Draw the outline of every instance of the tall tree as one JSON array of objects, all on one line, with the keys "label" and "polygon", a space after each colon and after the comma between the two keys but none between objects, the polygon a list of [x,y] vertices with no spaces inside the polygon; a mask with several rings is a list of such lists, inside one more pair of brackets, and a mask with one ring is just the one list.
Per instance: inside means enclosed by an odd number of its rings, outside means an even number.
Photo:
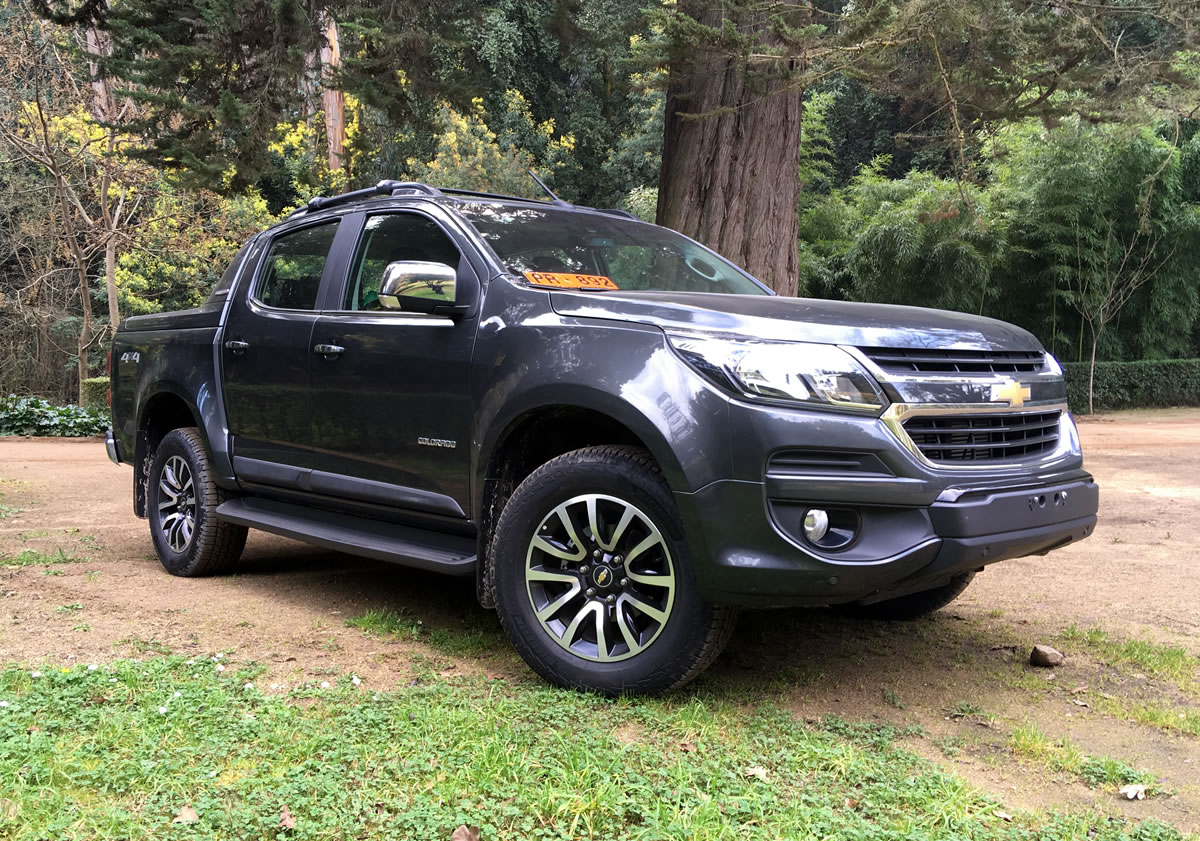
[{"label": "tall tree", "polygon": [[969,177],[966,147],[973,131],[987,121],[1039,116],[1054,118],[1076,110],[1101,119],[1129,108],[1171,104],[1169,91],[1191,84],[1174,67],[1176,54],[1197,44],[1200,1],[1184,0],[1131,5],[1121,0],[1062,0],[1053,4],[1029,4],[1020,0],[903,0],[897,3],[816,4],[802,0],[729,0],[713,4],[682,0],[660,12],[670,70],[658,218],[722,252],[786,295],[796,292],[796,208],[802,95],[807,86],[833,72],[850,72],[885,90],[901,85],[909,95],[946,111],[958,178]]}]

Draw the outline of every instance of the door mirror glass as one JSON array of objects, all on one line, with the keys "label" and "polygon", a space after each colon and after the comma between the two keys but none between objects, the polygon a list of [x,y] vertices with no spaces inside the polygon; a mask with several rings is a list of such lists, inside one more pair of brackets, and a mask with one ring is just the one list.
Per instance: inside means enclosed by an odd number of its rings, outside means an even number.
[{"label": "door mirror glass", "polygon": [[383,309],[425,313],[432,312],[436,308],[455,304],[457,270],[443,263],[412,260],[391,262],[385,268],[378,295],[379,304]]}]

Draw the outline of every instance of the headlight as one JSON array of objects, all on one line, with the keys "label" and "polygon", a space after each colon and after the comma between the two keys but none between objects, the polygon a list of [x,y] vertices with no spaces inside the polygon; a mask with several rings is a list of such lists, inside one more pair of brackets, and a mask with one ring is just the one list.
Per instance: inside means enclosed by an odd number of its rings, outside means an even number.
[{"label": "headlight", "polygon": [[668,334],[669,341],[682,357],[701,373],[717,384],[753,399],[821,406],[876,414],[888,403],[878,385],[853,357],[836,346],[798,342],[774,342],[742,341],[694,335]]}]

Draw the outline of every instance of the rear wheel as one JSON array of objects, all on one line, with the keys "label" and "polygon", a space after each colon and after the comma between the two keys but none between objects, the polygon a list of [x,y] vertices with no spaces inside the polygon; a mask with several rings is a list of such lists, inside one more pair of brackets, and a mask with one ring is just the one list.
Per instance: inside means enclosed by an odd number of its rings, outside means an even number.
[{"label": "rear wheel", "polygon": [[854,604],[839,606],[841,611],[853,616],[870,619],[893,620],[908,620],[918,618],[938,610],[952,602],[963,592],[973,579],[975,572],[969,572],[954,577],[945,585],[895,598],[864,605]]},{"label": "rear wheel", "polygon": [[703,671],[718,655],[731,634],[736,618],[732,609],[709,604],[700,599],[675,503],[652,458],[643,450],[624,447],[592,447],[565,454],[540,467],[519,486],[503,510],[493,544],[497,608],[504,628],[515,648],[536,672],[552,683],[610,694],[660,692],[682,685]]},{"label": "rear wheel", "polygon": [[192,428],[180,428],[168,433],[157,448],[148,477],[147,510],[152,540],[161,563],[170,574],[187,577],[220,574],[233,568],[243,551],[248,529],[222,521],[216,515],[216,508],[229,497],[213,482],[206,449],[199,430]]}]

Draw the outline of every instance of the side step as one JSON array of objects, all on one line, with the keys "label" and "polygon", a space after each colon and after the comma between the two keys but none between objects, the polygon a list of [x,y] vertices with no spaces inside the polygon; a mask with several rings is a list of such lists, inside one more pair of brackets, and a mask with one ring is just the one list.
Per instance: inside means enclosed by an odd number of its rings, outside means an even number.
[{"label": "side step", "polygon": [[472,538],[446,534],[261,498],[243,497],[226,501],[217,508],[217,516],[224,521],[288,537],[333,550],[441,573],[464,576],[475,573],[476,543]]}]

